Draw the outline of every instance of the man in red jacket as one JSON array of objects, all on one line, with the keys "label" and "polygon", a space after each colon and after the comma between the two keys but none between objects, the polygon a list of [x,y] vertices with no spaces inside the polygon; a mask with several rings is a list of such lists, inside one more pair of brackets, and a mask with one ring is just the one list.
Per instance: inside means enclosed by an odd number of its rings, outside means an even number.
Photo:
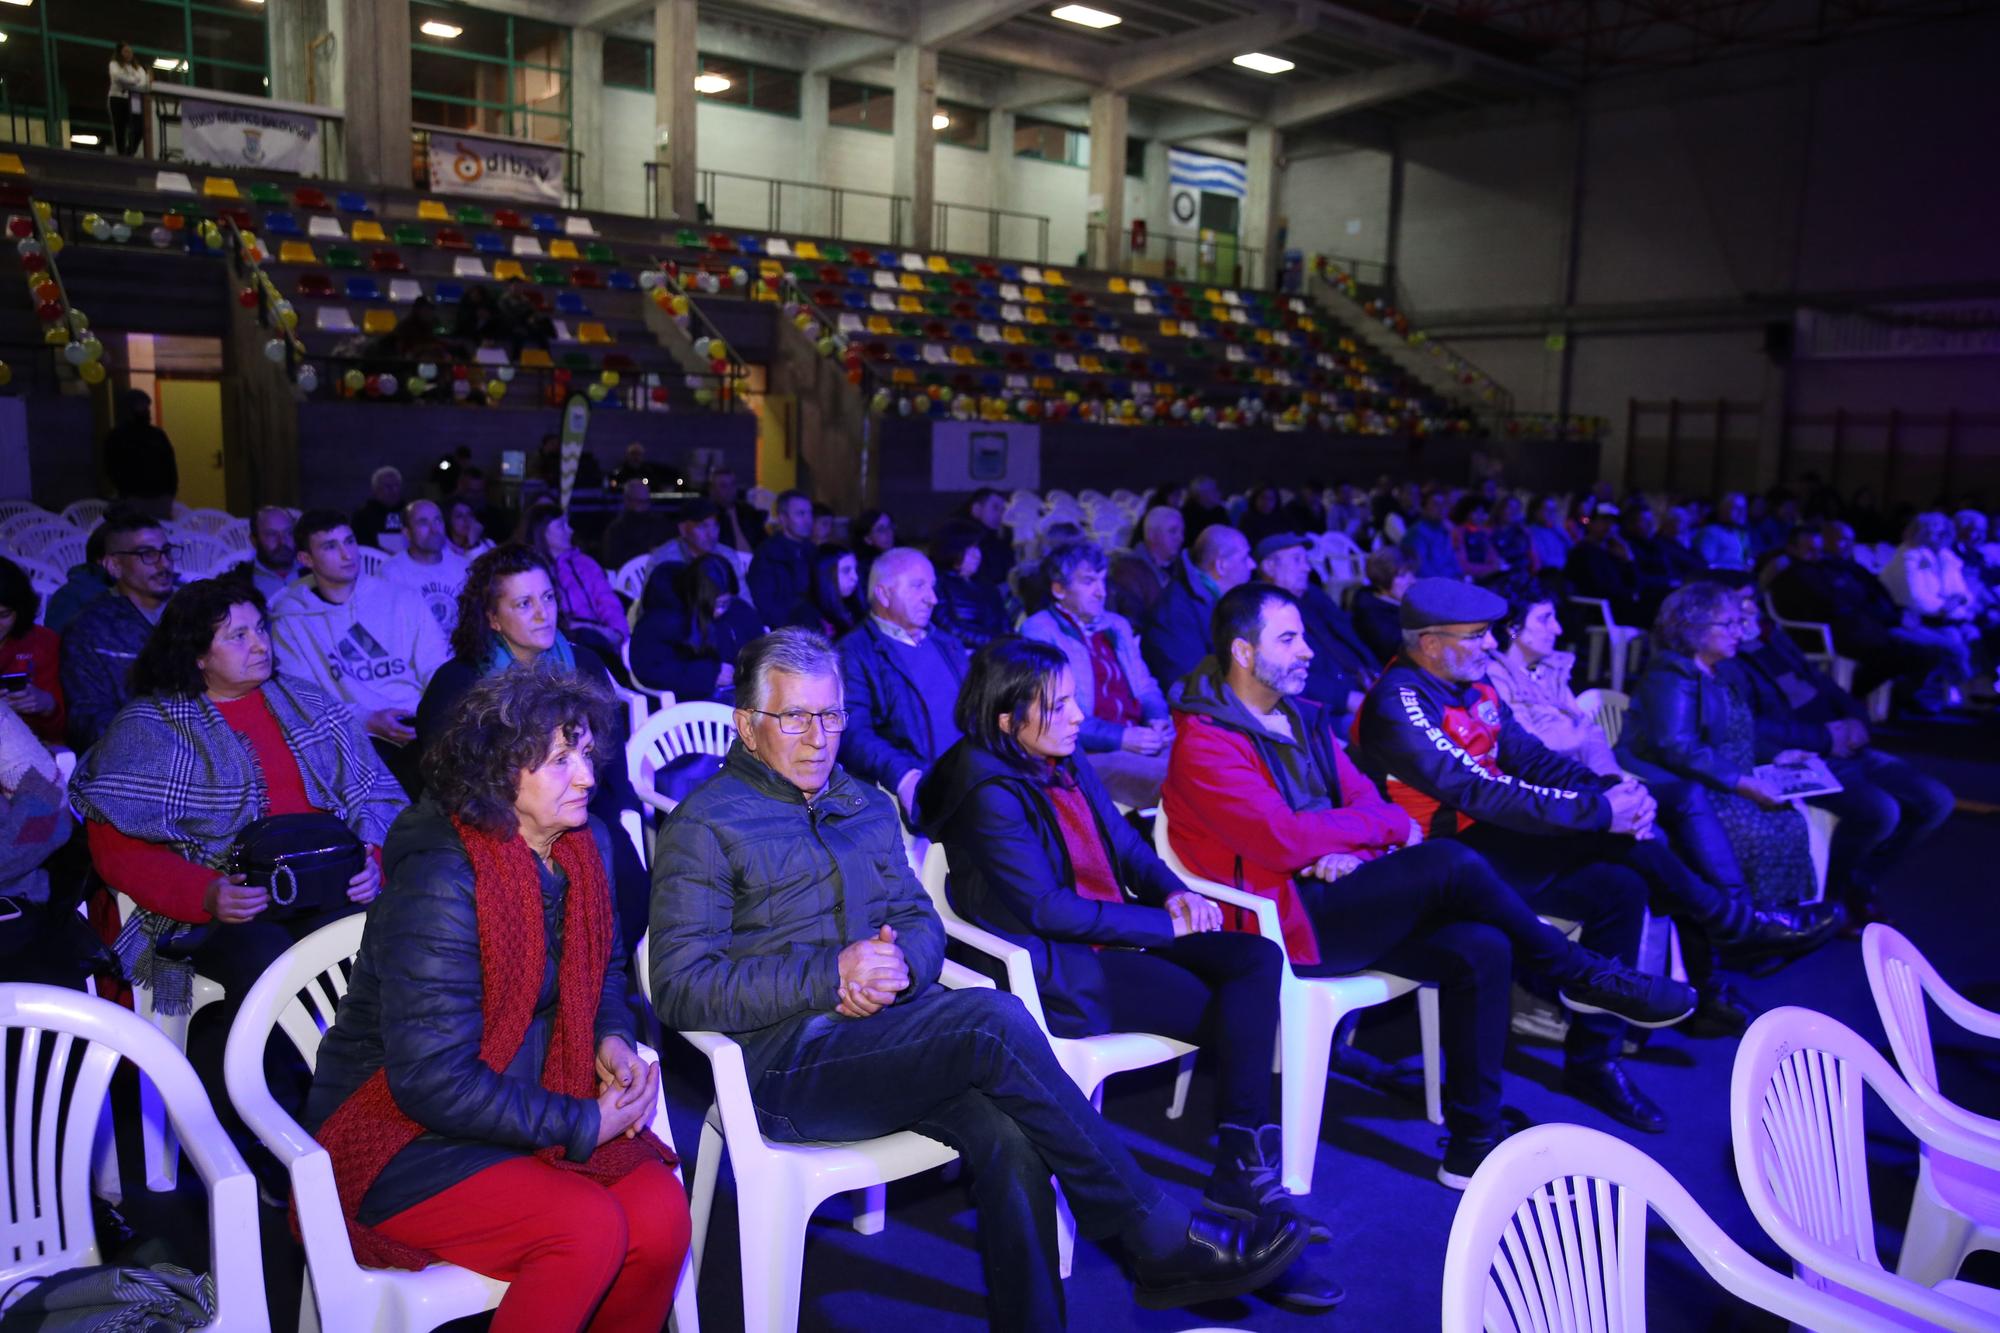
[{"label": "man in red jacket", "polygon": [[1384,798],[1346,757],[1319,706],[1301,697],[1312,655],[1295,598],[1273,585],[1253,582],[1222,595],[1212,616],[1212,656],[1187,678],[1182,689],[1163,805],[1176,854],[1196,874],[1276,900],[1290,957],[1303,974],[1327,976],[1374,967],[1440,985],[1447,1067],[1446,1114],[1450,1138],[1438,1179],[1461,1189],[1502,1135],[1500,1076],[1508,1028],[1513,956],[1557,983],[1563,1003],[1581,1013],[1607,1013],[1644,1026],[1665,1026],[1692,1012],[1695,995],[1686,985],[1644,975],[1583,948],[1538,918],[1476,852],[1456,840],[1425,842],[1410,815]]}]

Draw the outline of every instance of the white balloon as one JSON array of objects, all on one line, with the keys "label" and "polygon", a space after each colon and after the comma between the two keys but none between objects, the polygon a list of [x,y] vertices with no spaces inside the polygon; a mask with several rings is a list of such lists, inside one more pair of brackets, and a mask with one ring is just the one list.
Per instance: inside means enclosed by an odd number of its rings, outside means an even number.
[{"label": "white balloon", "polygon": [[87,350],[82,342],[73,342],[65,346],[63,353],[64,359],[73,366],[79,366],[85,363],[89,358]]},{"label": "white balloon", "polygon": [[308,365],[300,368],[297,377],[297,383],[299,388],[306,393],[312,393],[318,386],[318,376],[314,367]]},{"label": "white balloon", "polygon": [[495,374],[497,379],[504,383],[511,383],[516,375],[515,367],[504,365],[497,368]]},{"label": "white balloon", "polygon": [[114,242],[123,243],[129,241],[132,234],[132,228],[128,225],[121,222],[111,225],[109,232]]},{"label": "white balloon", "polygon": [[417,364],[417,375],[425,381],[435,380],[438,372],[437,366],[432,363],[425,362]]},{"label": "white balloon", "polygon": [[700,336],[693,341],[693,349],[697,356],[704,359],[708,359],[713,340],[707,336]]},{"label": "white balloon", "polygon": [[281,362],[285,359],[286,351],[286,342],[281,339],[274,338],[267,341],[264,348],[264,353],[267,359],[275,363]]},{"label": "white balloon", "polygon": [[660,285],[661,277],[657,271],[651,270],[643,270],[639,276],[638,281],[642,289],[650,291]]}]

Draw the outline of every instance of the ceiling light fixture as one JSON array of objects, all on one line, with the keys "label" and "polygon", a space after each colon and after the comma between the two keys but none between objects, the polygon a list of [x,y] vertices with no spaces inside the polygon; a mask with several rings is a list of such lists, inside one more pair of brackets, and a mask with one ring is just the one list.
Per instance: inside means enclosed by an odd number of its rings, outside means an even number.
[{"label": "ceiling light fixture", "polygon": [[70,137],[72,145],[97,146],[101,143],[98,135],[90,133],[72,133]]},{"label": "ceiling light fixture", "polygon": [[1289,71],[1295,68],[1295,62],[1282,58],[1258,52],[1252,52],[1236,56],[1233,60],[1233,64],[1265,74],[1277,74]]},{"label": "ceiling light fixture", "polygon": [[931,119],[931,126],[934,131],[943,131],[949,128],[952,122],[948,114],[941,112],[936,112]]},{"label": "ceiling light fixture", "polygon": [[5,3],[21,7],[28,7],[32,5],[33,0],[0,0],[0,3]]},{"label": "ceiling light fixture", "polygon": [[430,20],[421,24],[419,30],[422,34],[443,40],[457,39],[464,32],[462,27],[438,20]]},{"label": "ceiling light fixture", "polygon": [[717,95],[730,89],[733,85],[728,77],[715,73],[701,73],[694,79],[694,89],[698,94]]},{"label": "ceiling light fixture", "polygon": [[157,57],[151,62],[154,69],[167,72],[186,72],[189,64],[184,60],[167,57]]},{"label": "ceiling light fixture", "polygon": [[1095,29],[1102,29],[1118,25],[1123,20],[1120,16],[1079,4],[1065,4],[1051,11],[1051,17]]}]

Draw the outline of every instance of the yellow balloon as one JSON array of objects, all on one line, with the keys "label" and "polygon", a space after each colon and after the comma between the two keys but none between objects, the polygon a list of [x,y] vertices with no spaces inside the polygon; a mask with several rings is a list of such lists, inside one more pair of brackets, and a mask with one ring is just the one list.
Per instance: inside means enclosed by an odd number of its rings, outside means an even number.
[{"label": "yellow balloon", "polygon": [[604,370],[600,376],[600,383],[606,387],[616,387],[620,382],[620,373],[614,370]]},{"label": "yellow balloon", "polygon": [[11,382],[12,374],[11,368],[4,362],[0,362],[0,386],[3,386]]},{"label": "yellow balloon", "polygon": [[143,212],[135,207],[124,211],[123,220],[126,225],[136,227],[143,223],[145,216]]},{"label": "yellow balloon", "polygon": [[48,327],[44,332],[44,343],[51,345],[63,345],[69,341],[69,330],[59,323]]},{"label": "yellow balloon", "polygon": [[47,221],[52,215],[52,207],[49,203],[39,200],[34,202],[33,207],[38,218]]},{"label": "yellow balloon", "polygon": [[486,392],[489,399],[498,400],[506,393],[506,384],[497,379],[487,381]]},{"label": "yellow balloon", "polygon": [[64,238],[57,234],[52,232],[44,234],[44,245],[47,253],[53,256],[61,251],[65,244]]},{"label": "yellow balloon", "polygon": [[298,323],[298,315],[294,309],[286,309],[279,312],[279,321],[282,327],[288,330],[295,329]]},{"label": "yellow balloon", "polygon": [[107,372],[101,362],[91,361],[81,366],[78,371],[80,378],[85,382],[93,385],[102,382],[105,378]]},{"label": "yellow balloon", "polygon": [[590,384],[586,390],[587,395],[592,402],[601,402],[605,399],[607,392],[606,387],[601,384]]}]

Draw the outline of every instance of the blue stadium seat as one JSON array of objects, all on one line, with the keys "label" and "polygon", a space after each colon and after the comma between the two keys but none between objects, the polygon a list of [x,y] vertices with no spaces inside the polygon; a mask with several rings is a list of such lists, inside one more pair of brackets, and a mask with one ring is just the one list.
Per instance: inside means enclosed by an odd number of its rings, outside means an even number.
[{"label": "blue stadium seat", "polygon": [[990,301],[998,298],[999,294],[998,285],[990,281],[983,281],[977,284],[976,290],[978,295]]},{"label": "blue stadium seat", "polygon": [[474,236],[474,245],[477,252],[483,255],[502,256],[509,253],[509,248],[505,239],[495,233],[480,233]]},{"label": "blue stadium seat", "polygon": [[861,311],[867,309],[868,305],[867,297],[860,292],[848,291],[842,298],[842,303],[848,310]]},{"label": "blue stadium seat", "polygon": [[763,241],[758,238],[747,234],[737,238],[737,242],[740,252],[746,255],[761,255],[764,251]]},{"label": "blue stadium seat", "polygon": [[555,301],[556,310],[561,314],[578,316],[589,315],[589,310],[581,295],[571,291],[565,291],[557,294]]},{"label": "blue stadium seat", "polygon": [[559,234],[561,230],[561,225],[558,219],[552,215],[543,213],[532,214],[529,220],[530,227],[533,231],[544,234]]},{"label": "blue stadium seat", "polygon": [[354,191],[339,191],[336,196],[336,208],[342,212],[366,216],[373,216],[373,208],[361,193]]},{"label": "blue stadium seat", "polygon": [[464,288],[462,283],[441,281],[435,284],[433,290],[433,299],[436,303],[443,304],[457,303],[463,300]]},{"label": "blue stadium seat", "polygon": [[999,271],[1002,280],[1011,283],[1018,283],[1020,279],[1020,270],[1017,265],[1007,264],[1001,266]]},{"label": "blue stadium seat", "polygon": [[628,292],[638,290],[637,280],[629,273],[621,269],[614,269],[606,275],[606,285],[612,290]]},{"label": "blue stadium seat", "polygon": [[347,279],[345,286],[347,299],[351,301],[381,301],[385,299],[375,277],[359,276]]},{"label": "blue stadium seat", "polygon": [[297,237],[302,233],[295,217],[288,212],[274,210],[266,213],[264,220],[264,229],[267,235],[282,237]]}]

